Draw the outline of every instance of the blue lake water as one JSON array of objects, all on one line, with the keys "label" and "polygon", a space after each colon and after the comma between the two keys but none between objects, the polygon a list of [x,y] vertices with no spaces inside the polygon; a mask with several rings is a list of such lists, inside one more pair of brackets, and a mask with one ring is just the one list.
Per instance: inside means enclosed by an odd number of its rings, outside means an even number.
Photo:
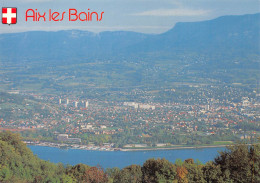
[{"label": "blue lake water", "polygon": [[226,150],[223,147],[219,148],[212,148],[190,149],[167,150],[149,151],[132,151],[128,152],[116,151],[94,151],[75,149],[61,149],[53,147],[37,146],[28,146],[33,152],[35,154],[41,159],[48,160],[55,163],[62,162],[63,164],[67,164],[74,165],[79,163],[83,163],[88,165],[93,166],[99,165],[104,168],[109,168],[116,167],[123,168],[129,165],[134,164],[142,165],[147,159],[152,158],[165,158],[170,161],[174,163],[176,159],[180,159],[184,160],[190,158],[197,159],[204,163],[208,161],[213,160],[218,155],[218,151]]}]

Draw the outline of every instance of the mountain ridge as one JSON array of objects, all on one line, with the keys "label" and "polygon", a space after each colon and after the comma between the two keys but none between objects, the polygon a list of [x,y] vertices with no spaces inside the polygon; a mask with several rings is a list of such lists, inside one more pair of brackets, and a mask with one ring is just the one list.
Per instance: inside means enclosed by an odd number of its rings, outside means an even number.
[{"label": "mountain ridge", "polygon": [[35,59],[40,58],[52,58],[56,59],[73,58],[78,57],[79,59],[101,57],[110,57],[117,55],[128,57],[134,56],[140,54],[148,54],[152,52],[166,52],[171,55],[172,52],[186,51],[205,52],[225,52],[229,49],[233,49],[238,53],[244,50],[247,52],[257,53],[259,50],[260,13],[255,14],[224,16],[211,20],[196,22],[182,22],[178,23],[171,29],[161,34],[147,34],[128,31],[107,31],[96,34],[88,31],[74,30],[66,30],[50,32],[42,31],[33,31],[21,33],[0,34],[0,56],[4,59],[6,54],[15,59],[19,56],[28,59],[31,57]]}]

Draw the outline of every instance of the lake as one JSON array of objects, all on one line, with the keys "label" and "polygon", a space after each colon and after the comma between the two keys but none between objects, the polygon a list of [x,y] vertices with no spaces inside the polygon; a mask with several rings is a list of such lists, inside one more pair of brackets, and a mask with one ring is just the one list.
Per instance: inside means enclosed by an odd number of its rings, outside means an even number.
[{"label": "lake", "polygon": [[39,146],[28,146],[33,152],[35,154],[40,158],[52,162],[56,163],[61,162],[65,164],[75,165],[79,163],[83,163],[88,165],[93,166],[99,165],[104,168],[109,168],[116,167],[123,168],[129,165],[134,164],[142,165],[147,159],[152,158],[165,158],[170,161],[174,163],[176,159],[180,159],[184,160],[190,158],[197,159],[201,161],[202,163],[206,163],[207,161],[214,160],[219,151],[225,150],[225,147],[213,148],[189,149],[168,150],[146,151],[130,151],[126,152],[120,151],[95,151],[75,149],[61,149],[53,147]]}]

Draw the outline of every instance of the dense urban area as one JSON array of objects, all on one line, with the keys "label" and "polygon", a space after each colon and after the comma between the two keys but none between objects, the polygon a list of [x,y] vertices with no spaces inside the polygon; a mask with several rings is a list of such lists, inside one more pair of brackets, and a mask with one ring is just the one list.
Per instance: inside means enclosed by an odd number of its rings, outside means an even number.
[{"label": "dense urban area", "polygon": [[[1,117],[0,122],[1,130],[7,129],[20,132],[27,143],[63,147],[70,147],[95,150],[123,150],[155,148],[171,148],[183,146],[223,145],[230,144],[241,140],[252,143],[257,141],[260,134],[259,118],[260,96],[257,89],[253,90],[236,84],[223,86],[184,84],[169,89],[157,90],[134,89],[129,91],[120,90],[114,91],[104,92],[102,97],[97,98],[87,97],[87,91],[80,95],[76,95],[68,93],[62,95],[38,94],[14,90],[10,91],[6,93],[2,92],[0,98]],[[112,96],[119,96],[117,99]],[[98,91],[94,94],[98,95]]]}]

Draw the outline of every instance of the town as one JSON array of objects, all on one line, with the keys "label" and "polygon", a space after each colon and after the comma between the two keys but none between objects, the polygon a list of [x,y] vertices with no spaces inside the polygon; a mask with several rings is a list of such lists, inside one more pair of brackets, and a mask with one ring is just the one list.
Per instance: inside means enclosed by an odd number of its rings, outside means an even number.
[{"label": "town", "polygon": [[[256,141],[260,133],[259,119],[260,95],[255,91],[246,90],[245,88],[233,86],[218,87],[214,86],[201,86],[187,85],[161,91],[133,90],[129,92],[125,91],[114,91],[115,95],[125,96],[116,100],[81,97],[65,94],[60,96],[29,93],[23,93],[20,91],[11,91],[1,98],[1,109],[7,108],[8,104],[11,109],[0,121],[1,130],[8,129],[12,129],[21,133],[25,141],[30,143],[35,142],[51,143],[66,144],[75,148],[80,148],[92,150],[115,150],[118,148],[132,149],[145,148],[163,148],[181,146],[218,145],[228,144],[240,140],[246,140],[250,142]],[[17,96],[21,97],[21,104],[13,104],[19,100],[12,101],[13,96]],[[169,99],[167,102],[161,99],[162,96]],[[31,111],[32,105],[35,111]],[[110,92],[106,95],[112,95]]]}]

